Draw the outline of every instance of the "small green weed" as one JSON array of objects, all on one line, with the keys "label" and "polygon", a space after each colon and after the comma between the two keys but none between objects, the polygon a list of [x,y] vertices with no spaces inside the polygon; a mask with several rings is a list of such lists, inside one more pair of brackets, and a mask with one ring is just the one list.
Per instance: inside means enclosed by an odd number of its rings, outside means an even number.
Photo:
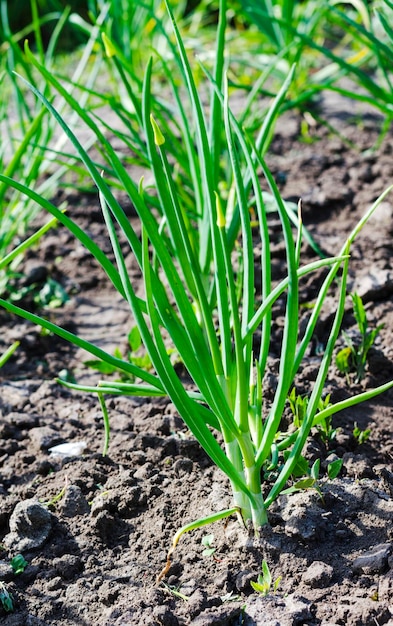
[{"label": "small green weed", "polygon": [[[300,428],[306,415],[309,397],[298,395],[294,386],[288,397],[289,404],[294,417],[294,425],[296,428]],[[338,431],[332,427],[332,416],[330,415],[320,421],[316,426],[321,438],[326,444],[332,441],[335,437]],[[325,398],[320,398],[318,406],[318,411],[323,411],[331,406],[330,399],[330,394],[326,394]]]},{"label": "small green weed", "polygon": [[366,442],[369,438],[371,434],[371,429],[367,429],[361,430],[358,425],[357,422],[355,422],[353,431],[353,435],[359,445],[361,445]]},{"label": "small green weed", "polygon": [[[153,366],[150,358],[147,352],[143,350],[143,346],[140,332],[137,326],[134,326],[128,334],[128,344],[127,359],[129,363],[145,370],[151,370]],[[98,359],[84,361],[84,365],[97,371],[106,376],[118,374],[121,382],[134,382],[136,377],[128,372],[124,372],[121,368]],[[118,346],[114,351],[114,357],[120,360],[124,358],[121,350]]]},{"label": "small green weed", "polygon": [[61,491],[59,492],[49,500],[47,501],[40,499],[40,503],[49,508],[56,507],[56,506],[64,496],[66,492],[68,485],[68,479],[66,478],[65,484]]},{"label": "small green weed", "polygon": [[359,382],[364,378],[369,350],[375,342],[377,336],[384,326],[382,323],[372,330],[369,330],[366,312],[361,297],[356,293],[350,293],[352,299],[354,315],[358,326],[359,336],[359,341],[354,341],[347,333],[343,332],[346,347],[339,351],[336,357],[336,364],[340,372],[345,374],[349,385],[349,375],[352,371],[356,373],[355,382]]},{"label": "small green weed", "polygon": [[208,557],[212,556],[215,552],[217,548],[213,546],[214,540],[215,539],[214,534],[208,534],[203,537],[201,541],[202,544],[205,548],[202,553],[203,556],[207,556]]},{"label": "small green weed", "polygon": [[271,591],[275,594],[277,590],[282,579],[280,575],[273,583],[270,570],[266,560],[262,560],[262,572],[258,576],[257,581],[251,581],[250,584],[254,591],[255,591],[263,596],[267,596]]},{"label": "small green weed", "polygon": [[285,494],[289,494],[293,493],[297,491],[302,491],[312,489],[316,490],[322,500],[323,498],[322,493],[318,484],[320,468],[320,459],[317,459],[314,463],[310,469],[307,461],[304,457],[300,457],[303,461],[302,467],[299,467],[299,476],[303,476],[298,480],[291,486],[285,489],[280,493]]},{"label": "small green weed", "polygon": [[16,273],[9,281],[6,286],[7,297],[12,302],[19,302],[26,299],[32,299],[35,305],[39,308],[47,307],[52,309],[62,307],[70,299],[65,290],[59,282],[49,277],[43,285],[36,283],[22,286],[18,285],[18,280],[22,276]]},{"label": "small green weed", "polygon": [[[323,495],[319,485],[320,463],[320,458],[317,459],[310,468],[306,459],[302,456],[301,458],[302,462],[298,464],[298,477],[300,477],[293,485],[282,491],[283,494],[290,494],[299,491],[314,489],[323,501]],[[328,464],[327,469],[327,475],[330,480],[332,480],[337,477],[341,470],[343,463],[343,459],[337,459]],[[293,477],[297,476],[294,472]]]},{"label": "small green weed", "polygon": [[7,590],[6,584],[1,581],[0,582],[0,603],[3,608],[6,612],[12,612],[14,609],[13,601],[13,597],[11,593]]},{"label": "small green weed", "polygon": [[188,601],[189,597],[179,592],[177,588],[173,586],[167,584],[163,582],[161,582],[162,586],[172,595],[184,601]]},{"label": "small green weed", "polygon": [[327,471],[329,479],[332,480],[337,477],[341,470],[343,463],[343,459],[337,459],[328,464]]},{"label": "small green weed", "polygon": [[18,554],[12,558],[10,562],[10,564],[12,568],[15,575],[18,575],[24,572],[25,568],[28,566],[28,562],[25,559],[22,554]]}]

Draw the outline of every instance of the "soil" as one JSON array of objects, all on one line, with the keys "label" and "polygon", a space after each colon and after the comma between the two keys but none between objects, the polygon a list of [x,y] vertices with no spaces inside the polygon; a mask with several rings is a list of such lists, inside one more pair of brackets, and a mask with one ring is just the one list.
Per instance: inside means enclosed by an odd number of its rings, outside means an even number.
[{"label": "soil", "polygon": [[[315,625],[378,626],[393,624],[393,444],[392,439],[393,391],[335,416],[336,437],[326,446],[316,432],[307,446],[308,459],[322,458],[321,496],[314,489],[280,497],[269,511],[270,525],[258,539],[249,536],[234,518],[184,535],[172,557],[172,564],[166,578],[157,584],[174,533],[183,524],[231,505],[228,482],[213,465],[181,422],[169,400],[110,398],[111,439],[108,456],[102,457],[103,423],[96,396],[68,391],[53,380],[62,369],[72,373],[78,381],[96,383],[100,376],[83,365],[87,355],[26,322],[0,311],[2,328],[1,351],[17,339],[22,344],[1,371],[0,422],[0,577],[13,597],[14,611],[8,613],[0,606],[0,623],[6,626],[129,626],[139,624],[159,626]],[[359,218],[393,179],[393,133],[387,135],[379,148],[373,151],[382,122],[376,116],[343,109],[343,103],[326,99],[323,114],[339,134],[321,124],[311,125],[307,136],[300,137],[300,118],[290,113],[281,119],[267,159],[286,199],[303,201],[303,222],[326,253],[335,255]],[[35,252],[30,251],[23,266],[26,282],[43,281],[48,275],[61,283],[71,298],[63,307],[45,312],[54,321],[111,351],[118,347],[125,350],[125,338],[133,323],[126,307],[116,297],[90,257],[63,228],[48,234]],[[356,241],[352,251],[350,288],[362,295],[371,328],[384,323],[370,354],[366,378],[357,385],[352,376],[350,386],[334,366],[326,386],[335,401],[393,378],[393,199],[390,195]],[[91,232],[103,247],[109,247],[96,197],[60,193],[57,201],[66,200],[73,218]],[[257,580],[264,559],[268,562],[274,581],[281,576],[277,591],[265,597],[254,592],[249,582]],[[299,377],[299,390],[306,393],[314,381],[320,357],[310,354]],[[86,442],[83,450],[59,457],[48,452],[56,444]],[[276,278],[285,270],[282,244],[278,239],[273,245],[273,267]],[[311,277],[302,283],[301,300],[306,305],[316,296],[317,283]],[[337,457],[343,459],[342,473],[332,481],[326,477],[326,464]],[[318,330],[318,341],[323,344],[334,304],[328,306]],[[23,572],[15,575],[9,560],[20,552],[28,563]],[[349,299],[344,328],[356,338],[356,326]],[[270,384],[274,386],[278,353],[272,343]],[[352,435],[356,423],[361,431],[371,430],[364,443]],[[211,535],[212,555],[203,555],[205,535]],[[304,246],[303,261],[314,258],[311,248]]]}]

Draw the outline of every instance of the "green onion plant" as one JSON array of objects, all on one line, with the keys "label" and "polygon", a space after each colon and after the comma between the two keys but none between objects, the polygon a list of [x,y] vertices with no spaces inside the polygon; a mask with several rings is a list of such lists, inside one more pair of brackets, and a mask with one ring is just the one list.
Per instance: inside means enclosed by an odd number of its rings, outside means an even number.
[{"label": "green onion plant", "polygon": [[[335,255],[302,265],[301,252],[304,231],[300,212],[292,222],[264,158],[263,142],[245,132],[232,113],[224,67],[216,68],[210,83],[214,114],[208,127],[190,64],[172,14],[167,6],[173,24],[178,60],[191,107],[181,109],[181,120],[194,153],[190,187],[199,175],[199,204],[191,211],[183,190],[187,169],[179,179],[171,148],[174,133],[155,116],[153,87],[157,81],[150,61],[144,76],[141,101],[135,101],[144,133],[149,169],[157,192],[154,207],[145,186],[145,176],[135,182],[93,114],[81,107],[75,97],[25,48],[26,57],[97,137],[106,160],[106,171],[96,165],[73,130],[41,90],[30,84],[30,89],[62,128],[97,188],[103,215],[114,254],[113,262],[75,221],[35,190],[1,173],[0,184],[24,194],[68,228],[95,258],[118,293],[127,301],[152,367],[147,370],[130,361],[109,354],[92,343],[1,298],[1,306],[87,350],[94,357],[132,376],[135,382],[100,382],[94,387],[62,382],[68,387],[97,394],[104,414],[106,454],[110,431],[110,419],[104,399],[108,394],[170,398],[187,427],[216,465],[227,475],[233,495],[233,507],[187,526],[186,530],[236,512],[242,521],[256,532],[268,522],[267,509],[289,482],[311,430],[338,411],[375,396],[392,386],[392,382],[335,404],[321,402],[345,307],[347,277],[352,243],[390,188],[371,206]],[[336,288],[337,306],[329,335],[302,419],[292,432],[281,432],[283,414],[300,366],[310,343],[328,291]],[[278,380],[272,402],[267,402],[264,382],[271,342],[273,307],[279,297],[286,303]],[[269,191],[279,215],[286,254],[286,275],[277,285],[272,285],[269,220],[262,187]],[[303,334],[299,330],[299,284],[303,277],[322,267],[329,268]],[[141,272],[144,294],[129,276],[124,258],[131,253]],[[227,192],[222,190],[216,141],[224,145],[229,158],[225,172]],[[129,220],[116,197],[119,187],[135,208],[137,224]],[[184,383],[170,360],[169,350],[175,350],[188,374]],[[273,462],[277,468],[273,481],[262,485],[262,477]],[[264,121],[262,136],[270,132]],[[113,42],[105,41],[111,55]],[[256,247],[262,250],[255,259]]]},{"label": "green onion plant", "polygon": [[[393,59],[392,45],[393,41],[393,3],[389,0],[378,0],[371,2],[360,0],[347,0],[343,2],[324,0],[320,2],[295,2],[291,0],[264,0],[257,3],[250,0],[240,0],[241,10],[247,22],[259,30],[261,37],[260,49],[276,57],[274,76],[287,72],[292,63],[297,63],[299,67],[296,80],[293,84],[286,106],[309,110],[318,95],[325,90],[332,90],[352,100],[360,101],[377,109],[384,117],[380,141],[389,128],[393,115],[391,70]],[[345,76],[346,82],[341,81]]]},{"label": "green onion plant", "polygon": [[[31,0],[32,23],[16,32],[12,31],[9,22],[9,3],[0,0],[0,25],[1,43],[0,78],[3,96],[0,100],[0,129],[2,136],[0,151],[1,170],[5,175],[16,178],[26,186],[34,186],[39,194],[48,198],[54,196],[64,175],[71,171],[77,172],[75,157],[64,150],[66,137],[60,130],[54,119],[40,101],[31,98],[31,93],[16,75],[20,74],[31,84],[42,91],[49,100],[53,97],[49,83],[45,82],[25,56],[22,44],[27,37],[32,38],[40,61],[50,72],[63,63],[58,51],[59,41],[65,27],[72,17],[69,9],[49,12],[39,18],[36,0]],[[24,194],[3,186],[0,192],[0,259],[3,260],[25,235],[41,207]],[[97,55],[92,60],[92,53],[99,30],[105,18],[105,13],[101,13],[80,58],[72,72],[71,82],[76,83],[82,78],[87,89],[91,88],[97,77],[102,61],[102,55]],[[20,258],[14,255],[12,264],[5,264],[0,275],[0,293],[4,293],[12,276],[16,271]],[[42,39],[42,28],[49,23],[55,23],[52,34],[45,48]],[[87,92],[80,97],[80,106],[86,106]],[[58,101],[57,105],[62,112],[67,105]],[[69,116],[69,124],[75,124],[76,117]],[[70,92],[75,91],[71,85]]]}]

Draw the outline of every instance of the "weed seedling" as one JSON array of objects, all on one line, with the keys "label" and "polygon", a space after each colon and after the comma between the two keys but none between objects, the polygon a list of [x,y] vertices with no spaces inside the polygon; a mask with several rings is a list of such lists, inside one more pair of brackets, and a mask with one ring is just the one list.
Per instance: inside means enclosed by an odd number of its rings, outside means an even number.
[{"label": "weed seedling", "polygon": [[367,429],[361,430],[356,422],[355,422],[353,431],[353,435],[359,445],[361,445],[366,442],[369,438],[371,433],[371,429]]},{"label": "weed seedling", "polygon": [[[294,417],[293,423],[296,428],[300,428],[306,414],[309,398],[306,396],[302,396],[296,393],[296,388],[294,387],[288,397],[289,404]],[[337,433],[337,429],[332,428],[332,416],[328,416],[317,424],[316,427],[324,443],[328,443],[334,439]],[[323,411],[331,406],[330,399],[330,394],[327,394],[325,398],[320,398],[318,405],[318,410]]]},{"label": "weed seedling", "polygon": [[304,459],[306,467],[304,472],[302,472],[303,475],[306,474],[306,476],[301,478],[295,482],[292,486],[285,489],[280,493],[285,494],[290,494],[299,491],[314,489],[319,495],[322,500],[323,496],[318,483],[319,478],[320,464],[320,459],[316,460],[310,469],[309,469],[307,461],[302,457]]},{"label": "weed seedling", "polygon": [[12,594],[9,593],[7,589],[6,584],[1,581],[0,582],[0,601],[1,605],[6,612],[11,612],[14,610],[13,599]]},{"label": "weed seedling", "polygon": [[280,575],[273,583],[270,570],[266,560],[262,560],[262,572],[258,576],[257,581],[252,581],[250,582],[252,589],[263,596],[267,596],[271,591],[275,594],[277,590],[281,581],[282,577]]},{"label": "weed seedling", "polygon": [[349,385],[349,372],[356,372],[355,382],[359,382],[364,378],[368,354],[370,349],[373,345],[379,332],[383,328],[383,324],[378,325],[375,329],[369,330],[367,317],[361,297],[356,293],[350,294],[353,304],[354,315],[358,326],[359,337],[359,341],[354,341],[347,333],[343,332],[343,336],[346,344],[346,347],[339,351],[336,357],[336,364],[340,372],[345,374]]},{"label": "weed seedling", "polygon": [[328,464],[327,471],[329,479],[332,480],[337,477],[341,470],[343,463],[343,459],[337,459]]},{"label": "weed seedling", "polygon": [[18,554],[12,558],[10,562],[10,564],[12,568],[15,575],[18,575],[24,572],[25,569],[28,565],[28,563],[24,558],[22,554]]},{"label": "weed seedling", "polygon": [[65,484],[61,491],[57,493],[54,497],[47,501],[40,499],[41,504],[49,508],[53,508],[57,506],[57,505],[61,500],[64,496],[68,487],[68,479],[66,476]]},{"label": "weed seedling", "polygon": [[167,584],[163,582],[161,583],[165,590],[175,597],[183,600],[184,601],[188,601],[189,597],[184,594],[180,592],[174,587]]},{"label": "weed seedling", "polygon": [[215,553],[216,549],[213,545],[214,541],[214,534],[210,534],[204,536],[201,541],[202,544],[205,548],[202,553],[203,556],[207,556],[207,557],[211,556]]}]

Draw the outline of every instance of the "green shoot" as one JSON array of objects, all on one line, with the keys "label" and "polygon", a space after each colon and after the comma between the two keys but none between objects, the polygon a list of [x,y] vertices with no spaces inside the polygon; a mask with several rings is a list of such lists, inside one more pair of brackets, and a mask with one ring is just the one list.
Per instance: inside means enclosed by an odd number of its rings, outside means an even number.
[{"label": "green shoot", "polygon": [[18,554],[11,559],[10,564],[12,568],[15,575],[17,575],[23,573],[25,569],[28,565],[28,563],[24,558],[22,554]]},{"label": "green shoot", "polygon": [[3,608],[5,612],[10,612],[14,611],[13,597],[11,593],[7,590],[6,584],[4,582],[0,581],[0,603]]},{"label": "green shoot", "polygon": [[52,278],[48,278],[44,284],[35,283],[22,286],[18,286],[18,278],[22,278],[19,274],[13,277],[9,274],[6,290],[9,301],[15,302],[22,301],[26,299],[32,299],[34,303],[38,308],[42,308],[46,307],[52,309],[62,307],[70,298],[60,283]]},{"label": "green shoot", "polygon": [[180,592],[173,586],[171,586],[162,581],[161,580],[161,584],[166,591],[175,597],[180,599],[184,601],[189,601],[189,597],[184,594]]},{"label": "green shoot", "polygon": [[55,508],[60,501],[61,501],[65,494],[68,486],[68,479],[66,478],[65,484],[63,488],[54,496],[49,500],[45,501],[45,500],[40,499],[40,503],[49,508]]},{"label": "green shoot", "polygon": [[360,429],[357,423],[355,422],[353,430],[353,435],[359,445],[361,445],[366,442],[369,438],[371,434],[371,429],[363,429],[365,430]]},{"label": "green shoot", "polygon": [[304,397],[296,393],[296,389],[294,386],[291,392],[288,397],[289,404],[294,418],[294,425],[297,429],[300,427],[304,419],[308,402],[308,398],[306,396]]},{"label": "green shoot", "polygon": [[[310,469],[305,458],[303,456],[300,460],[304,462],[299,464],[299,475],[303,474],[307,475],[299,479],[291,486],[281,492],[283,494],[290,494],[299,491],[314,489],[323,501],[323,495],[319,485],[320,459],[317,459]],[[341,470],[343,463],[343,459],[337,459],[328,464],[327,469],[327,475],[330,480],[332,480],[337,477]]]},{"label": "green shoot", "polygon": [[258,577],[257,581],[251,581],[250,584],[254,591],[265,597],[271,593],[271,592],[276,593],[282,579],[281,575],[273,582],[270,570],[266,560],[262,560],[262,570]]},{"label": "green shoot", "polygon": [[[339,429],[333,428],[332,423],[332,416],[328,416],[319,423],[316,427],[319,433],[321,439],[326,445],[333,441],[336,437],[337,433]],[[326,406],[330,406],[329,402]]]},{"label": "green shoot", "polygon": [[161,582],[168,572],[170,568],[172,555],[178,544],[183,534],[210,524],[224,519],[234,514],[240,515],[240,510],[236,507],[229,509],[220,511],[212,515],[194,521],[180,528],[175,534],[172,541],[172,545],[168,552],[167,557],[166,565],[157,577],[157,582]]},{"label": "green shoot", "polygon": [[341,470],[343,463],[343,459],[337,459],[328,464],[327,471],[329,480],[334,480],[339,474]]},{"label": "green shoot", "polygon": [[202,538],[201,542],[204,547],[204,549],[202,553],[202,556],[211,556],[215,553],[216,549],[213,545],[214,543],[214,534],[209,534],[207,535],[206,535]]},{"label": "green shoot", "polygon": [[345,374],[348,382],[350,372],[356,372],[356,377],[355,382],[359,382],[364,378],[366,369],[368,355],[370,348],[374,345],[376,338],[383,327],[382,323],[372,330],[369,330],[367,316],[362,300],[359,295],[355,293],[350,294],[353,304],[353,309],[358,328],[359,340],[352,339],[347,333],[343,332],[343,336],[346,343],[346,347],[339,351],[336,357],[336,364],[340,372]]},{"label": "green shoot", "polygon": [[323,499],[322,493],[318,483],[319,477],[320,463],[320,459],[318,459],[314,462],[313,466],[309,470],[307,461],[302,457],[305,465],[306,465],[305,469],[300,470],[304,475],[304,473],[308,474],[306,478],[302,478],[294,483],[290,488],[284,489],[281,493],[287,495],[299,491],[314,489],[319,495]]},{"label": "green shoot", "polygon": [[[306,396],[302,396],[296,393],[296,389],[294,386],[288,397],[289,404],[294,417],[293,423],[296,428],[300,427],[305,417],[309,398]],[[328,416],[320,421],[316,427],[323,441],[327,443],[333,440],[337,433],[337,429],[332,428],[332,416]],[[322,411],[331,406],[330,399],[330,394],[327,394],[325,398],[320,398],[318,405],[318,411]]]},{"label": "green shoot", "polygon": [[17,349],[19,347],[20,343],[19,341],[15,341],[12,345],[8,347],[6,351],[0,356],[0,368],[4,366],[4,365],[11,357]]}]

